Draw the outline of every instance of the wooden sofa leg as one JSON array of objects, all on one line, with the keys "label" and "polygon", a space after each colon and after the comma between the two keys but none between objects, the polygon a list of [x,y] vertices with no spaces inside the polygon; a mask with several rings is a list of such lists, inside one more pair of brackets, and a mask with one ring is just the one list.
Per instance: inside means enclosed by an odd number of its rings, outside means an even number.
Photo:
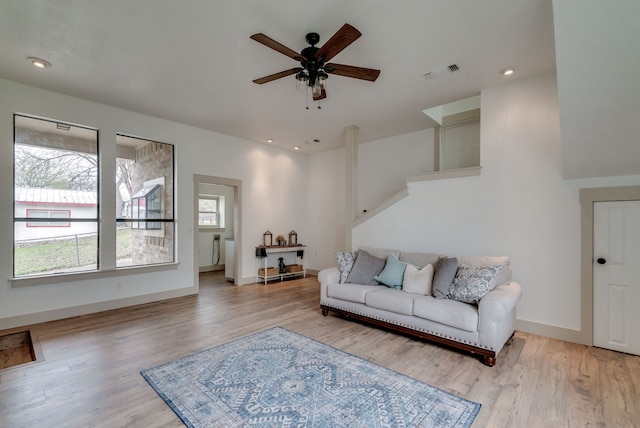
[{"label": "wooden sofa leg", "polygon": [[494,366],[496,361],[495,357],[491,356],[484,356],[483,361],[484,364],[490,367],[492,367]]},{"label": "wooden sofa leg", "polygon": [[322,315],[324,316],[328,316],[329,311],[326,309],[322,309]]}]

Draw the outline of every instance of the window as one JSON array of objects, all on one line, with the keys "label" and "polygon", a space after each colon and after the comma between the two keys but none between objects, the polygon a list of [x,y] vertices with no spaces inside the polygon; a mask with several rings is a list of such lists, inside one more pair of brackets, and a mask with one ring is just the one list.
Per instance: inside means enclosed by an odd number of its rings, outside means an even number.
[{"label": "window", "polygon": [[169,144],[117,134],[116,139],[116,190],[116,268],[174,262],[175,231],[174,224],[174,146]]},{"label": "window", "polygon": [[[175,244],[174,209],[174,145],[116,134],[116,156],[109,159],[99,159],[98,130],[78,125],[15,114],[14,122],[14,278],[103,270],[100,261],[109,269],[174,262]],[[109,212],[100,209],[100,197],[99,164],[116,161],[116,178],[105,184],[108,190],[115,190],[115,204],[108,203]],[[100,219],[116,219],[115,235],[115,250],[104,251],[100,244]]]},{"label": "window", "polygon": [[98,198],[99,192],[98,131],[91,128],[21,115],[14,115],[14,276],[19,277],[57,273],[98,270],[99,257]]},{"label": "window", "polygon": [[137,229],[156,230],[161,229],[161,224],[156,222],[138,221],[143,220],[156,219],[161,218],[162,208],[161,202],[162,198],[161,189],[160,185],[157,184],[144,187],[131,198],[131,210],[132,228]]},{"label": "window", "polygon": [[[27,218],[46,219],[44,218],[63,219],[70,219],[70,210],[49,210],[27,209]],[[55,221],[51,222],[41,221],[31,222],[27,221],[26,227],[70,227],[70,222],[61,222]]]},{"label": "window", "polygon": [[199,226],[204,228],[209,227],[220,227],[220,202],[220,197],[214,196],[200,195],[198,203],[199,207],[198,216],[198,222]]}]

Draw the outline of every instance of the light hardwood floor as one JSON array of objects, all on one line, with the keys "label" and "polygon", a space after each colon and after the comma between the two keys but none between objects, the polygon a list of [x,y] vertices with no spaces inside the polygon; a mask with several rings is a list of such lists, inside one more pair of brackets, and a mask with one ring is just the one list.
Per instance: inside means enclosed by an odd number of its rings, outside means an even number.
[{"label": "light hardwood floor", "polygon": [[501,353],[494,368],[487,367],[472,356],[332,315],[323,317],[319,308],[319,283],[315,277],[282,282],[236,287],[225,281],[221,273],[201,273],[201,291],[199,295],[29,326],[45,360],[0,371],[0,427],[180,427],[182,423],[139,374],[140,370],[155,366],[273,326],[281,326],[482,404],[473,427],[636,427],[640,426],[640,357],[570,343],[518,332]]}]

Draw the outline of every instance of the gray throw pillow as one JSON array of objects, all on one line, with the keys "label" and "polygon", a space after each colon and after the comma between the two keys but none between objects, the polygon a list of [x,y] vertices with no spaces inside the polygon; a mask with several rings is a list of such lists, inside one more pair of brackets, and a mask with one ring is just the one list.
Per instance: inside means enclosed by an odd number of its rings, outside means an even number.
[{"label": "gray throw pillow", "polygon": [[345,283],[349,274],[358,255],[358,251],[353,252],[337,252],[336,255],[340,276],[339,283]]},{"label": "gray throw pillow", "polygon": [[458,269],[455,277],[449,289],[449,298],[455,300],[472,304],[477,304],[481,298],[496,286],[496,279],[502,270],[504,266],[474,266],[461,264]]},{"label": "gray throw pillow", "polygon": [[374,277],[380,274],[386,264],[386,260],[375,257],[363,250],[360,250],[346,281],[347,283],[351,283],[365,285],[379,285],[379,283]]},{"label": "gray throw pillow", "polygon": [[448,298],[449,289],[455,277],[459,263],[457,257],[441,257],[439,260],[438,265],[435,272],[432,286],[433,296],[438,299],[443,299]]}]

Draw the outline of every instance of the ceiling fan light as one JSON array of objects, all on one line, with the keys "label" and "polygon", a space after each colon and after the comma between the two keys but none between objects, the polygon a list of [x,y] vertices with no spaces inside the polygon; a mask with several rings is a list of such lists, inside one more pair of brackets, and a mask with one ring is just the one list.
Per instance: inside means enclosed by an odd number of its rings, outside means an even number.
[{"label": "ceiling fan light", "polygon": [[328,77],[328,76],[325,72],[321,70],[318,74],[317,80],[319,85],[321,89],[326,89],[326,81]]},{"label": "ceiling fan light", "polygon": [[316,80],[316,84],[312,87],[312,95],[315,97],[317,97],[321,96],[322,92],[322,88],[320,82]]},{"label": "ceiling fan light", "polygon": [[296,84],[296,88],[300,90],[303,90],[307,88],[308,77],[304,71],[301,71],[296,74],[296,78],[297,82]]}]

